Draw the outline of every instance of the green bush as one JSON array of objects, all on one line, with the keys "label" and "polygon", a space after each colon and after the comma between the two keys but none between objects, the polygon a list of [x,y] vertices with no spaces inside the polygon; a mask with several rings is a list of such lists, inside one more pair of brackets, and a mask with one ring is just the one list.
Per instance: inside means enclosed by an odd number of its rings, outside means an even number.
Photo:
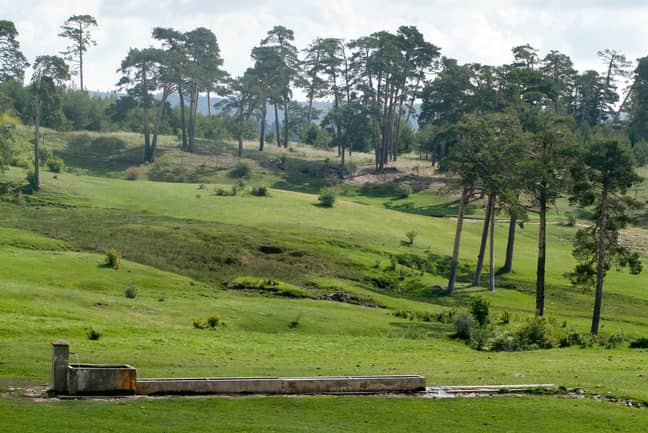
[{"label": "green bush", "polygon": [[106,266],[115,269],[119,269],[120,265],[121,257],[119,251],[113,248],[114,249],[109,249],[105,251],[106,258],[105,261]]},{"label": "green bush", "polygon": [[133,181],[137,180],[140,176],[140,171],[138,167],[132,166],[127,168],[126,173],[126,179],[132,181]]},{"label": "green bush", "polygon": [[470,341],[472,337],[473,331],[475,326],[475,322],[473,318],[465,314],[460,314],[454,321],[455,333],[452,335],[456,338],[466,341]]},{"label": "green bush", "polygon": [[132,299],[136,298],[137,294],[137,290],[135,287],[129,286],[124,291],[125,298]]},{"label": "green bush", "polygon": [[33,166],[32,162],[26,159],[19,155],[17,155],[12,157],[9,164],[12,166],[22,168],[26,170],[33,170]]},{"label": "green bush", "polygon": [[88,339],[91,340],[95,341],[100,339],[102,335],[102,333],[95,330],[96,329],[91,328],[87,330],[86,334]]},{"label": "green bush", "polygon": [[515,351],[519,349],[517,336],[513,333],[509,331],[495,333],[488,341],[489,350],[497,352],[511,352]]},{"label": "green bush", "polygon": [[480,327],[483,327],[489,323],[489,314],[490,302],[483,297],[479,296],[472,299],[470,308],[471,314]]},{"label": "green bush", "polygon": [[547,322],[545,318],[541,317],[535,317],[527,321],[527,322],[524,326],[517,331],[517,335],[520,348],[525,350],[544,349],[551,348],[552,344],[547,335]]},{"label": "green bush", "polygon": [[644,337],[641,337],[632,341],[631,340],[629,347],[632,348],[641,348],[648,349],[648,338]]},{"label": "green bush", "polygon": [[269,191],[267,187],[265,186],[256,186],[252,188],[250,192],[253,196],[262,197],[269,196]]},{"label": "green bush", "polygon": [[221,322],[221,316],[219,313],[215,313],[207,318],[207,325],[211,328],[216,328]]},{"label": "green bush", "polygon": [[56,157],[51,157],[47,160],[46,164],[48,168],[51,172],[58,173],[62,172],[62,171],[64,167],[64,163],[63,159]]},{"label": "green bush", "polygon": [[248,164],[243,162],[239,162],[229,173],[229,177],[236,179],[246,178],[246,179],[250,177],[251,173],[251,169]]},{"label": "green bush", "polygon": [[397,198],[398,198],[402,199],[407,198],[411,195],[413,191],[411,186],[405,183],[401,183],[396,186],[395,191]]},{"label": "green bush", "polygon": [[336,199],[336,194],[332,189],[328,188],[322,188],[319,193],[318,200],[321,206],[329,208],[333,207],[335,203]]},{"label": "green bush", "polygon": [[417,236],[417,232],[413,231],[410,231],[406,233],[406,238],[408,239],[408,243],[411,247],[414,243],[415,239]]},{"label": "green bush", "polygon": [[203,321],[200,319],[195,319],[192,321],[192,325],[194,329],[206,329],[208,325]]}]

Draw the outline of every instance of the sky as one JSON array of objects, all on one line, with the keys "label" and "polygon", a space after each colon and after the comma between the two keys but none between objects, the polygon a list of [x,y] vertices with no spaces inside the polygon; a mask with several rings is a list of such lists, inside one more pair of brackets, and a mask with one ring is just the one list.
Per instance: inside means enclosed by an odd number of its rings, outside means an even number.
[{"label": "sky", "polygon": [[316,37],[336,37],[352,39],[383,30],[395,32],[400,25],[414,25],[422,32],[427,40],[441,48],[442,55],[455,58],[461,63],[476,62],[493,65],[512,62],[511,47],[528,43],[541,50],[541,56],[553,48],[570,56],[578,70],[594,69],[602,72],[604,68],[596,53],[607,48],[623,52],[631,61],[648,54],[648,0],[341,0],[60,0],[41,1],[29,0],[0,0],[0,19],[12,20],[17,27],[22,50],[30,61],[41,54],[55,54],[65,49],[67,41],[57,36],[60,27],[70,15],[89,14],[96,18],[99,25],[93,32],[98,45],[89,50],[85,59],[85,84],[89,90],[113,91],[118,78],[116,71],[129,48],[142,48],[152,45],[151,31],[155,26],[170,27],[185,31],[202,26],[211,29],[218,38],[225,69],[233,75],[239,75],[251,64],[250,51],[274,25],[283,25],[294,30],[296,47],[303,49]]}]

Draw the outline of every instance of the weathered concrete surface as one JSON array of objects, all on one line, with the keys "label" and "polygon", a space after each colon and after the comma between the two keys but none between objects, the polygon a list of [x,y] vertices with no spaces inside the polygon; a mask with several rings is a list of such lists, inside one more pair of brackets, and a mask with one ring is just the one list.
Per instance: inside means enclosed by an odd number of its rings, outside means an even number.
[{"label": "weathered concrete surface", "polygon": [[248,378],[203,378],[175,379],[138,379],[136,392],[143,395],[162,394],[337,394],[360,393],[410,392],[425,391],[425,377],[416,375],[396,376],[365,376],[284,378],[272,377]]},{"label": "weathered concrete surface", "polygon": [[73,395],[88,394],[134,394],[136,390],[137,378],[136,369],[129,365],[82,364],[70,364],[68,370],[68,392]]},{"label": "weathered concrete surface", "polygon": [[64,340],[59,340],[52,343],[52,364],[51,369],[52,389],[58,394],[64,394],[68,392],[68,377],[69,355],[69,343]]}]

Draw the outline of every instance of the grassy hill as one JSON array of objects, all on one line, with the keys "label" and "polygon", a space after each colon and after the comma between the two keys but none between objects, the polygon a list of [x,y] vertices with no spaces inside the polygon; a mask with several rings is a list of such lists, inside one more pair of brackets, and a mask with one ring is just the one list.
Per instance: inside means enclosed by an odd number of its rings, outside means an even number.
[{"label": "grassy hill", "polygon": [[[0,201],[0,368],[0,416],[11,421],[3,431],[78,431],[87,417],[99,417],[95,431],[159,431],[163,426],[174,431],[413,431],[512,431],[524,423],[526,431],[615,431],[641,431],[648,421],[646,412],[603,402],[534,397],[482,400],[430,401],[414,398],[316,398],[159,399],[113,403],[76,402],[36,403],[19,397],[24,389],[48,382],[50,341],[66,337],[81,362],[127,362],[137,366],[141,376],[328,375],[418,373],[426,375],[429,384],[548,383],[647,402],[646,350],[629,349],[626,343],[602,345],[597,343],[512,353],[479,351],[449,336],[455,331],[447,316],[467,312],[472,298],[481,295],[491,302],[491,321],[502,332],[525,326],[534,313],[536,227],[532,221],[519,231],[513,274],[498,275],[496,293],[469,286],[481,231],[479,220],[467,223],[463,240],[458,294],[448,297],[443,292],[454,232],[453,196],[447,180],[413,155],[397,163],[398,171],[383,178],[370,174],[370,155],[354,155],[353,177],[345,183],[336,183],[335,154],[294,144],[291,150],[248,151],[244,162],[252,168],[249,178],[233,178],[230,171],[237,166],[232,144],[202,142],[197,155],[178,152],[171,137],[165,137],[158,164],[137,167],[137,180],[126,180],[128,167],[135,167],[139,154],[138,135],[111,134],[124,142],[118,151],[74,158],[72,142],[81,134],[48,132],[46,143],[52,153],[63,156],[70,169],[64,173],[43,173],[43,191],[36,195],[6,194]],[[591,291],[571,287],[563,274],[572,270],[571,241],[576,229],[560,224],[566,217],[563,205],[548,229],[547,326],[555,340],[572,332],[588,333],[593,297]],[[606,280],[602,333],[605,340],[622,333],[628,340],[648,335],[648,278],[612,271]],[[334,208],[319,207],[316,193],[322,185],[333,185],[340,194]],[[507,225],[503,218],[496,226],[498,268],[503,262]],[[104,266],[104,250],[116,247],[124,256],[118,271]],[[646,232],[635,228],[624,235],[646,253]],[[196,329],[194,322],[219,314],[224,324],[212,329]],[[24,170],[13,168],[0,176],[0,183],[20,184]],[[252,186],[269,186],[269,196],[259,197],[250,193]],[[405,182],[416,191],[404,197],[396,187]],[[479,217],[483,206],[476,202],[469,215]],[[107,136],[87,135],[82,143],[92,143]],[[23,151],[28,153],[27,131],[21,131]],[[406,243],[407,231],[418,233],[413,245]],[[218,195],[234,186],[240,188],[235,196]],[[86,337],[91,328],[102,335],[97,341]],[[206,410],[220,415],[217,423],[206,415]],[[121,422],[106,421],[117,412]],[[166,417],[173,412],[182,426]],[[648,195],[645,184],[637,196]]]}]

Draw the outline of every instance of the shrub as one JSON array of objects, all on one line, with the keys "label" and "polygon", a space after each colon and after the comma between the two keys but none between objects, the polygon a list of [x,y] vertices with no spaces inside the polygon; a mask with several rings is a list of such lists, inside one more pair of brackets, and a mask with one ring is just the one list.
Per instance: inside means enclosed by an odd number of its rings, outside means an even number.
[{"label": "shrub", "polygon": [[505,311],[501,313],[499,319],[499,324],[504,325],[509,324],[511,319],[510,314],[508,311]]},{"label": "shrub", "polygon": [[336,197],[335,192],[329,188],[322,188],[319,193],[318,200],[323,207],[331,208],[335,205]]},{"label": "shrub", "polygon": [[456,318],[454,322],[455,332],[453,336],[456,338],[466,341],[470,341],[472,336],[474,325],[475,327],[475,322],[473,318],[465,314],[462,314]]},{"label": "shrub", "polygon": [[194,319],[192,322],[193,328],[196,329],[203,329],[207,328],[208,325],[203,321],[200,319]]},{"label": "shrub", "polygon": [[246,163],[242,162],[240,162],[236,164],[236,166],[229,172],[229,176],[232,178],[238,179],[245,178],[249,178],[251,174],[251,170],[250,166]]},{"label": "shrub", "polygon": [[10,165],[12,166],[22,168],[28,170],[33,169],[33,165],[32,162],[22,157],[22,156],[17,155],[11,158]]},{"label": "shrub", "polygon": [[489,323],[489,312],[490,302],[483,297],[479,296],[472,299],[470,311],[472,316],[479,325],[481,327],[483,327]]},{"label": "shrub", "polygon": [[138,167],[132,166],[127,168],[126,173],[126,179],[132,181],[133,181],[137,180],[140,176],[140,171]]},{"label": "shrub", "polygon": [[221,322],[221,316],[219,313],[215,313],[207,318],[207,325],[211,328],[216,328]]},{"label": "shrub", "polygon": [[96,329],[91,328],[87,330],[86,334],[88,339],[91,340],[95,340],[95,341],[100,339],[102,335],[102,333],[95,330]]},{"label": "shrub", "polygon": [[412,246],[414,243],[415,239],[417,236],[417,232],[413,231],[410,231],[406,233],[406,236],[408,240],[409,245]]},{"label": "shrub", "polygon": [[35,172],[33,168],[31,168],[27,170],[26,176],[26,180],[31,188],[34,189],[36,185]]},{"label": "shrub", "polygon": [[491,335],[491,331],[486,328],[476,328],[478,329],[473,329],[471,334],[470,341],[470,345],[473,349],[478,350],[486,350],[489,339]]},{"label": "shrub", "polygon": [[517,331],[518,340],[521,348],[527,350],[531,350],[541,348],[551,348],[552,344],[547,337],[546,327],[547,323],[545,318],[541,317],[535,317],[527,321],[527,322],[524,326]]},{"label": "shrub", "polygon": [[621,344],[623,344],[626,340],[626,336],[622,333],[616,333],[618,334],[613,334],[608,337],[601,340],[600,344],[604,346],[608,349],[611,349],[616,347]]},{"label": "shrub", "polygon": [[137,294],[137,290],[135,287],[129,286],[124,290],[124,293],[125,297],[129,299],[133,299],[136,298]]},{"label": "shrub", "polygon": [[217,188],[215,191],[215,195],[218,196],[226,196],[228,195],[226,191],[222,188]]},{"label": "shrub", "polygon": [[566,212],[567,219],[567,223],[565,224],[569,227],[574,227],[576,224],[576,217],[574,213],[570,212],[568,212],[567,214]]},{"label": "shrub", "polygon": [[509,331],[505,331],[500,333],[496,333],[488,342],[489,349],[492,351],[501,352],[512,352],[518,350],[518,343],[516,335]]},{"label": "shrub", "polygon": [[23,195],[21,191],[18,191],[15,196],[13,201],[15,205],[21,206],[25,204],[25,200]]},{"label": "shrub", "polygon": [[51,172],[58,173],[62,171],[64,167],[64,163],[63,159],[56,157],[51,157],[47,160],[46,164],[48,168]]},{"label": "shrub", "polygon": [[629,347],[632,348],[648,348],[648,338],[645,337],[641,337],[632,341],[631,340]]},{"label": "shrub", "polygon": [[109,249],[105,251],[106,259],[105,263],[107,267],[109,267],[115,269],[119,269],[121,258],[119,251],[113,248],[114,249]]},{"label": "shrub", "polygon": [[411,186],[409,184],[401,183],[396,186],[395,191],[396,197],[402,199],[407,198],[411,195],[413,191]]},{"label": "shrub", "polygon": [[251,188],[251,193],[253,196],[262,197],[269,196],[269,191],[267,187],[265,186],[256,186]]}]

